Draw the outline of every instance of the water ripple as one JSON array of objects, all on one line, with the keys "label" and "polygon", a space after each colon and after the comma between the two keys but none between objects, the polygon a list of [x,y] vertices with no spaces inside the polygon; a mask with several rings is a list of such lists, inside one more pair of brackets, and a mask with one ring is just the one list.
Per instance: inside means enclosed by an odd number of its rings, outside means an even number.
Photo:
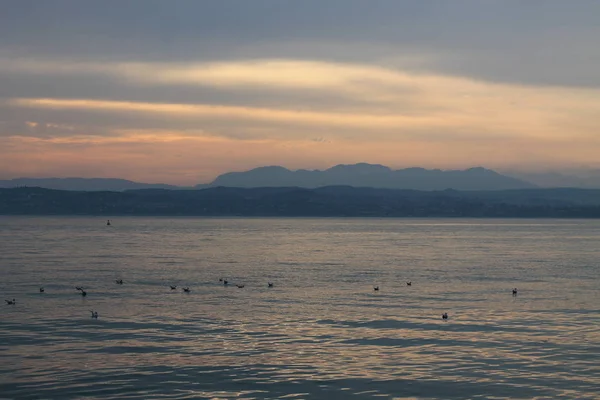
[{"label": "water ripple", "polygon": [[[111,235],[95,225],[95,219],[16,219],[0,224],[0,242],[5,250],[0,259],[0,290],[6,298],[18,298],[17,306],[0,307],[0,397],[19,399],[235,399],[401,399],[470,399],[596,399],[600,390],[600,324],[599,251],[581,247],[582,239],[600,236],[600,223],[465,223],[416,221],[349,220],[124,219],[115,224]],[[170,291],[169,284],[192,287],[192,292]],[[77,284],[88,288],[88,296],[82,299],[74,289]],[[234,284],[226,288],[217,280],[224,276]],[[509,289],[518,285],[520,294],[513,298]],[[90,318],[90,309],[100,312],[97,320]],[[450,320],[441,321],[440,314],[447,310]],[[38,285],[47,287],[44,295],[37,292]],[[114,284],[114,279],[124,279],[124,286]],[[268,289],[266,282],[273,280],[276,287]]]}]

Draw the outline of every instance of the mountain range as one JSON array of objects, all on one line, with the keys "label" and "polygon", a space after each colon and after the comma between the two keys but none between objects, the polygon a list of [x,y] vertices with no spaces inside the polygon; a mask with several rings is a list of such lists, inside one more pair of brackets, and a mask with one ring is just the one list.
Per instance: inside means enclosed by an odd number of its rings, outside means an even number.
[{"label": "mountain range", "polygon": [[575,174],[553,172],[537,173],[510,172],[500,173],[486,168],[478,167],[461,170],[447,170],[416,168],[410,168],[394,170],[386,166],[375,164],[360,163],[351,165],[339,165],[323,170],[290,170],[280,166],[267,166],[252,169],[248,171],[224,173],[209,183],[186,187],[158,183],[154,184],[137,182],[123,179],[103,178],[22,178],[0,181],[0,188],[27,187],[38,187],[50,189],[85,191],[120,191],[144,189],[200,189],[218,186],[247,188],[260,187],[291,187],[314,188],[341,185],[357,187],[365,187],[395,189],[430,190],[452,189],[457,190],[494,190],[567,187],[576,188],[600,188],[600,170],[581,171]]},{"label": "mountain range", "polygon": [[313,188],[336,185],[393,189],[436,190],[452,189],[459,190],[496,190],[534,188],[534,185],[525,181],[503,175],[491,170],[479,167],[462,170],[447,170],[416,168],[394,170],[382,165],[361,163],[352,165],[338,165],[325,170],[300,170],[292,171],[279,166],[260,167],[244,172],[233,172],[222,174],[213,181],[209,186],[242,187],[277,187],[292,186],[306,188]]},{"label": "mountain range", "polygon": [[271,166],[261,167],[242,172],[231,172],[220,175],[210,183],[197,185],[193,187],[180,187],[172,185],[140,183],[122,179],[100,178],[23,178],[8,180],[0,180],[0,188],[25,187],[38,187],[61,190],[96,191],[118,191],[142,189],[198,189],[221,186],[246,188],[259,187],[290,187],[313,188],[336,185],[395,189],[436,190],[452,189],[459,190],[497,190],[535,188],[536,185],[520,179],[500,174],[492,170],[479,167],[462,170],[448,170],[413,168],[394,170],[382,165],[360,163],[351,165],[338,165],[325,170],[308,170],[302,169],[293,171],[280,166]]}]

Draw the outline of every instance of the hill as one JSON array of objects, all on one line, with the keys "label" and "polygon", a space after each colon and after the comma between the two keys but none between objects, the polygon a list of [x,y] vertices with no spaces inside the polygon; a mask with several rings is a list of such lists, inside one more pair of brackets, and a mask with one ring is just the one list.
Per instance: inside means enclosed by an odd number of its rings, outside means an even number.
[{"label": "hill", "polygon": [[36,188],[0,189],[0,215],[86,215],[109,216],[123,215],[172,216],[291,216],[336,217],[495,217],[600,218],[600,190],[570,189],[535,189],[496,191],[424,191],[344,187],[337,186],[311,189],[293,187],[281,188],[256,188],[252,189],[219,187],[199,190],[169,190],[155,189],[120,192],[102,192],[64,191]]}]

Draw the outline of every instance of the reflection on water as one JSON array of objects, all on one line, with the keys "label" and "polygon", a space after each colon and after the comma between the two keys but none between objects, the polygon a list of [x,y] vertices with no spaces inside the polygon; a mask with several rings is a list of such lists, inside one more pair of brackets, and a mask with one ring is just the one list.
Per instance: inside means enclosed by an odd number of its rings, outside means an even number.
[{"label": "reflection on water", "polygon": [[[0,293],[7,299],[17,298],[17,305],[0,307],[0,398],[36,399],[41,398],[218,398],[321,398],[325,399],[372,398],[462,399],[469,398],[597,398],[600,391],[600,284],[600,252],[597,242],[600,233],[598,221],[302,219],[177,219],[113,218],[109,228],[101,218],[1,218],[0,223]],[[74,286],[83,286],[89,294],[83,299]],[[99,320],[89,318],[91,309],[99,311]],[[219,282],[219,277],[231,281],[227,288]],[[444,311],[450,314],[448,322],[439,318]],[[518,287],[519,295],[512,297],[511,288]],[[191,293],[182,293],[183,286],[191,287]]]}]

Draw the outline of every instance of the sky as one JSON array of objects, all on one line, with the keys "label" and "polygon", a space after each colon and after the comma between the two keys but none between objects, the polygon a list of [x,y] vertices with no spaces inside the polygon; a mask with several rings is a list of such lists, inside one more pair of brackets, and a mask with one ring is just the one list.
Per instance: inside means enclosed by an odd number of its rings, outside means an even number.
[{"label": "sky", "polygon": [[413,167],[456,169],[483,166],[492,169],[530,171],[600,168],[600,1],[592,0],[240,0],[3,0],[0,16],[0,180],[21,177],[113,177],[153,183],[190,184],[209,182],[221,173],[277,164],[292,169],[324,169],[335,165],[366,162],[398,168]]}]

